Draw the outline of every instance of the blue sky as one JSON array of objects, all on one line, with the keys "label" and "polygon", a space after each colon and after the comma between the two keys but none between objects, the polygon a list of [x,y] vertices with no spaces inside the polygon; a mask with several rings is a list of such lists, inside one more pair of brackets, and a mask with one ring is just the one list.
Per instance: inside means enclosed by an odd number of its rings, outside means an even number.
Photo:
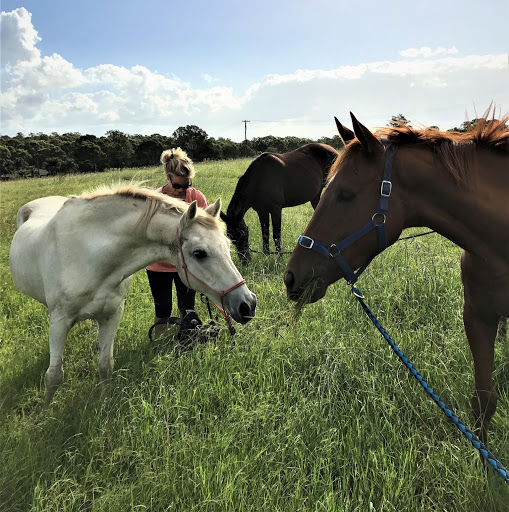
[{"label": "blue sky", "polygon": [[248,138],[265,135],[315,137],[335,135],[334,115],[349,125],[349,110],[368,126],[384,126],[392,116],[401,113],[418,126],[437,125],[444,130],[482,113],[493,100],[504,114],[509,108],[508,30],[509,6],[506,0],[475,2],[469,0],[358,2],[319,0],[201,1],[59,0],[2,0],[2,40],[2,134],[75,131],[100,135],[111,129],[132,133],[169,135],[181,125],[196,124],[211,136],[243,140],[244,132],[243,120],[248,118]]}]

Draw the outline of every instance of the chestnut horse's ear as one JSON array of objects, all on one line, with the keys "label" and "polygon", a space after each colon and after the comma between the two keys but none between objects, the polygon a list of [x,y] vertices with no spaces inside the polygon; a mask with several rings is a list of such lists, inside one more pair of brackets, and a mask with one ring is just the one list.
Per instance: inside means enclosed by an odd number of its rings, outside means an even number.
[{"label": "chestnut horse's ear", "polygon": [[345,145],[349,142],[355,138],[355,133],[341,124],[339,120],[335,117],[334,117],[339,135],[340,135]]},{"label": "chestnut horse's ear", "polygon": [[371,133],[369,129],[368,129],[357,120],[354,115],[350,112],[352,120],[355,135],[361,144],[364,152],[369,153],[376,153],[382,149],[381,144],[378,138]]},{"label": "chestnut horse's ear", "polygon": [[221,200],[222,199],[218,198],[215,203],[206,207],[205,211],[214,217],[218,217],[221,211]]}]

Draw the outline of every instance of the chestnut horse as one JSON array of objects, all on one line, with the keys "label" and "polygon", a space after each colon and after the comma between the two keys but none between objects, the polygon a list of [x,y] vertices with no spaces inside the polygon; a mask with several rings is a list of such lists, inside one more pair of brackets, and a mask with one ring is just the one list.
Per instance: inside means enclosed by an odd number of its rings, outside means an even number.
[{"label": "chestnut horse", "polygon": [[290,152],[281,154],[263,153],[252,162],[246,171],[240,178],[225,215],[221,212],[221,217],[226,223],[228,237],[232,240],[243,263],[248,263],[250,259],[249,238],[249,231],[244,219],[245,213],[252,207],[258,214],[261,226],[264,253],[269,253],[269,214],[272,220],[273,235],[276,251],[281,253],[281,222],[282,208],[303,204],[309,201],[316,209],[329,169],[339,153],[329,145],[318,143],[310,143]]},{"label": "chestnut horse", "polygon": [[396,241],[404,228],[427,226],[462,247],[461,265],[464,290],[464,325],[474,362],[475,389],[472,401],[476,429],[484,441],[489,422],[496,409],[497,397],[492,378],[494,362],[494,345],[499,319],[509,316],[509,142],[508,115],[501,120],[491,119],[489,110],[468,133],[442,132],[435,130],[418,130],[405,126],[381,129],[375,136],[351,114],[354,133],[335,120],[344,142],[351,141],[330,172],[328,184],[311,220],[288,262],[284,278],[289,299],[305,302],[315,302],[324,296],[329,285],[342,278],[353,284],[360,273],[374,256]]}]

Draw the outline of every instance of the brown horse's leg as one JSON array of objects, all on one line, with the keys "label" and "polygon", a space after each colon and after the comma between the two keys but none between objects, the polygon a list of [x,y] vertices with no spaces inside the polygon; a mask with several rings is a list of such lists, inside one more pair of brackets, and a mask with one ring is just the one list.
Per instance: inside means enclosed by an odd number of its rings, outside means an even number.
[{"label": "brown horse's leg", "polygon": [[492,378],[494,363],[494,342],[497,332],[500,316],[496,313],[492,295],[489,288],[489,272],[485,262],[464,251],[462,257],[462,277],[464,288],[464,306],[463,317],[465,329],[473,358],[475,377],[475,388],[471,404],[475,418],[474,428],[483,442],[485,442],[489,423],[496,409],[497,401],[497,395]]},{"label": "brown horse's leg", "polygon": [[278,254],[282,253],[281,252],[281,227],[282,213],[282,209],[271,212],[272,227],[273,233],[273,238],[275,245],[275,249]]},{"label": "brown horse's leg", "polygon": [[257,211],[260,221],[262,236],[262,243],[263,251],[266,255],[270,252],[269,241],[269,211]]}]

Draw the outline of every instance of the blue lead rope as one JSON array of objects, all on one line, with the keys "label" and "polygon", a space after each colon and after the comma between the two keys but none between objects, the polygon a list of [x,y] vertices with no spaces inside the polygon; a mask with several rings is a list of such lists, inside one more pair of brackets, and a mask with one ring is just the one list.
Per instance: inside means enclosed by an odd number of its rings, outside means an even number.
[{"label": "blue lead rope", "polygon": [[444,403],[428,384],[405,356],[378,321],[364,301],[364,297],[361,291],[352,286],[352,292],[358,300],[368,317],[386,340],[402,362],[449,419],[455,424],[462,433],[488,462],[493,469],[502,477],[506,484],[509,484],[509,472],[495,456],[481,441],[478,437],[469,430],[450,409],[448,409]]}]

